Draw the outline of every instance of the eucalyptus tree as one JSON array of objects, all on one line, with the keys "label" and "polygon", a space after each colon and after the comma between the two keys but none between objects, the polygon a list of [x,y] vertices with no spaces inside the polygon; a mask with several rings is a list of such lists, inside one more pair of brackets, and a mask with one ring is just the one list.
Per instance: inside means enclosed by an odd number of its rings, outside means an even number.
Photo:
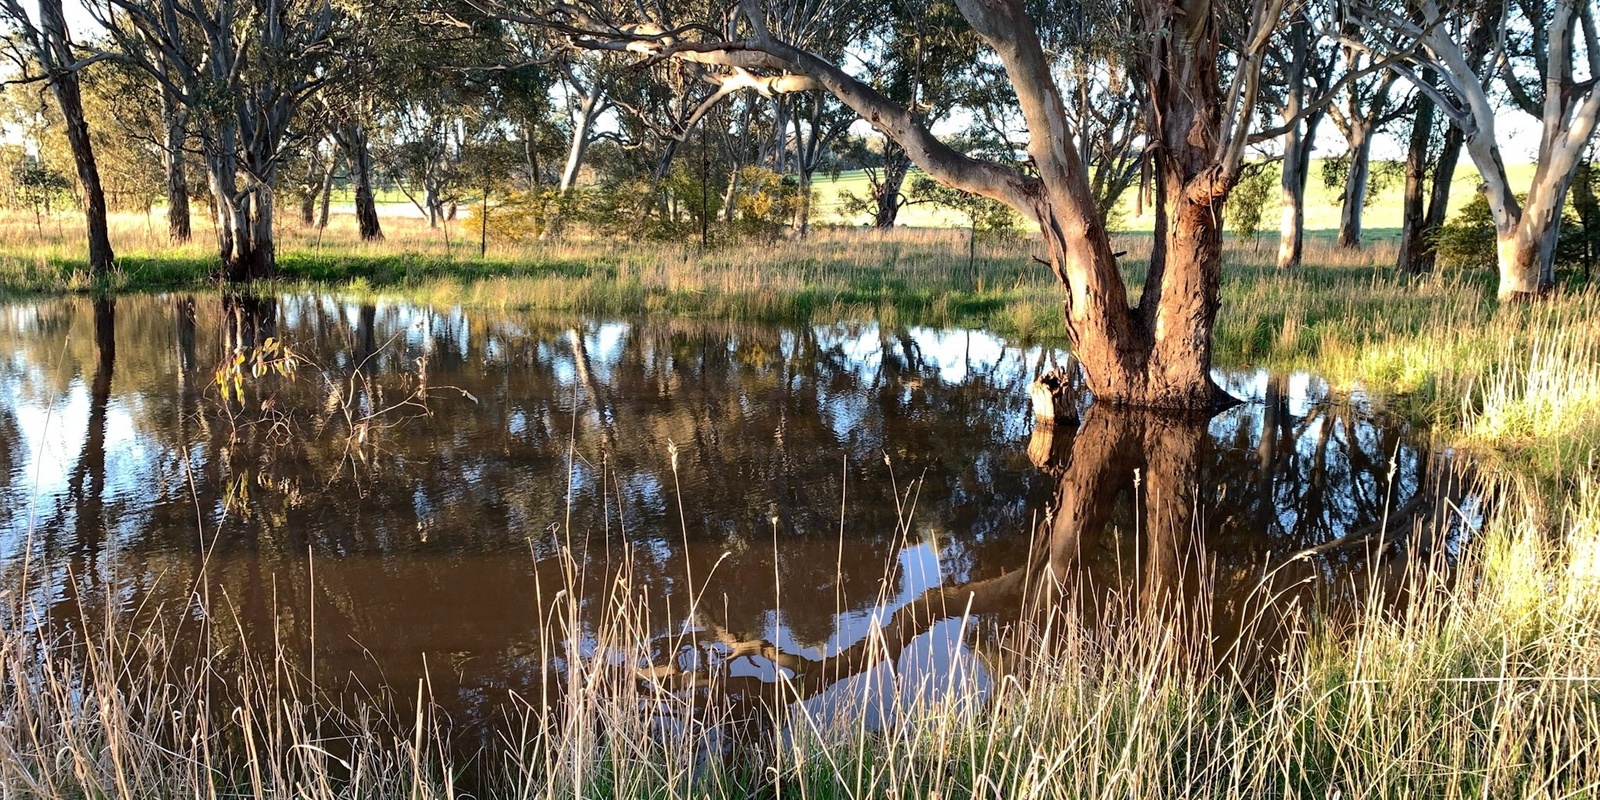
[{"label": "eucalyptus tree", "polygon": [[[1416,15],[1374,4],[1357,7],[1369,31],[1383,31],[1369,46],[1406,56],[1394,69],[1431,100],[1440,113],[1462,130],[1466,151],[1480,173],[1496,230],[1500,299],[1526,299],[1547,293],[1554,285],[1554,261],[1565,197],[1600,117],[1600,45],[1592,0],[1419,0]],[[1535,169],[1524,199],[1518,196],[1505,164],[1498,116],[1504,111],[1496,98],[1501,89],[1517,108],[1540,120]],[[1475,64],[1473,43],[1482,35],[1492,42],[1486,58]],[[1431,70],[1438,84],[1421,73]]]},{"label": "eucalyptus tree", "polygon": [[543,165],[557,162],[552,150],[566,145],[552,120],[553,86],[557,70],[544,42],[520,36],[520,32],[455,0],[429,0],[418,10],[395,12],[379,40],[380,66],[374,69],[391,89],[376,98],[371,150],[377,165],[437,229],[453,216],[457,203],[491,183],[494,191],[534,189],[545,181]]},{"label": "eucalyptus tree", "polygon": [[[1408,138],[1402,206],[1402,227],[1396,262],[1398,271],[1408,274],[1422,274],[1432,271],[1436,259],[1435,238],[1445,223],[1454,175],[1464,144],[1463,130],[1438,116],[1433,100],[1419,91],[1413,98],[1411,131]],[[1487,47],[1487,38],[1479,35],[1478,40],[1484,45],[1473,60],[1477,64]],[[1429,69],[1422,78],[1435,83],[1437,79]]]},{"label": "eucalyptus tree", "polygon": [[[1076,132],[1076,143],[1084,172],[1089,173],[1094,200],[1102,221],[1111,221],[1124,194],[1139,177],[1147,143],[1145,129],[1148,88],[1137,75],[1141,41],[1137,22],[1122,4],[1076,3],[1063,10],[1051,7],[1051,3],[1035,1],[1028,11],[1039,22],[1046,51],[1055,55],[1055,73],[1065,101],[1064,108],[1069,125]],[[984,119],[992,119],[993,112],[984,111]],[[1024,149],[1019,146],[1010,146],[1010,153]]]},{"label": "eucalyptus tree", "polygon": [[1326,115],[1326,107],[1315,100],[1327,95],[1332,87],[1335,59],[1323,27],[1326,16],[1326,3],[1311,0],[1297,5],[1292,11],[1288,23],[1279,29],[1277,44],[1270,53],[1269,69],[1275,80],[1270,82],[1267,97],[1282,121],[1281,168],[1279,173],[1281,204],[1277,266],[1280,270],[1299,267],[1303,256],[1305,199],[1317,130]]},{"label": "eucalyptus tree", "polygon": [[597,137],[596,123],[612,106],[608,93],[617,68],[614,58],[602,53],[575,52],[559,61],[562,92],[569,117],[570,131],[569,147],[559,181],[559,190],[564,194],[570,192],[575,185],[589,147]]},{"label": "eucalyptus tree", "polygon": [[1354,80],[1344,80],[1336,98],[1326,106],[1328,116],[1346,142],[1345,165],[1337,243],[1340,248],[1355,249],[1361,246],[1363,212],[1367,203],[1369,182],[1371,178],[1371,151],[1373,140],[1382,125],[1393,120],[1404,108],[1391,94],[1397,75],[1389,70],[1374,70],[1371,65],[1380,58],[1361,42],[1359,22],[1353,17],[1344,21],[1339,50],[1339,63],[1344,75],[1361,77]]},{"label": "eucalyptus tree", "polygon": [[147,70],[186,112],[201,144],[215,215],[222,278],[231,282],[272,276],[276,271],[273,228],[278,172],[295,141],[291,130],[299,111],[341,67],[335,36],[338,14],[330,0],[86,0],[85,9],[110,35],[116,49],[101,52]]},{"label": "eucalyptus tree", "polygon": [[[1082,4],[1063,11],[1036,1],[1026,9],[1037,20],[1044,49],[1053,59],[1052,70],[1064,101],[1063,111],[1074,137],[1082,169],[1088,176],[1095,205],[1104,224],[1115,224],[1121,199],[1140,177],[1145,151],[1146,87],[1135,74],[1138,37],[1124,8],[1115,4]],[[968,72],[969,89],[962,93],[960,101],[973,120],[964,134],[968,144],[962,151],[1002,162],[1017,161],[1017,154],[1025,151],[1027,124],[1018,111],[1016,94],[1003,64],[986,58]]]},{"label": "eucalyptus tree", "polygon": [[959,0],[956,5],[973,32],[1004,66],[1028,129],[1028,168],[971,157],[939,139],[913,107],[897,103],[843,67],[795,44],[785,33],[783,8],[744,0],[726,16],[712,9],[674,19],[648,17],[649,11],[614,1],[498,6],[501,15],[536,22],[566,33],[574,46],[690,61],[761,75],[791,91],[827,90],[903,148],[922,170],[945,183],[1010,205],[1041,228],[1050,268],[1066,291],[1066,326],[1091,390],[1101,401],[1151,407],[1210,408],[1226,397],[1210,376],[1213,329],[1218,308],[1221,271],[1221,207],[1240,176],[1265,55],[1287,1],[1261,0],[1244,6],[1195,0],[1134,0],[1126,10],[1136,33],[1137,75],[1148,86],[1147,133],[1156,203],[1156,230],[1145,287],[1137,303],[1131,304],[1106,227],[1101,221],[1053,67],[1037,27],[1019,0]]},{"label": "eucalyptus tree", "polygon": [[855,119],[854,114],[820,91],[798,94],[794,98],[795,112],[791,116],[795,154],[794,160],[798,186],[798,195],[792,227],[794,235],[801,237],[808,235],[812,212],[813,177],[835,144],[846,132]]},{"label": "eucalyptus tree", "polygon": [[82,98],[86,116],[96,122],[92,138],[98,167],[109,210],[139,211],[148,214],[166,193],[165,167],[166,157],[164,121],[158,105],[150,101],[155,94],[153,81],[143,72],[112,61],[106,61],[82,73]]},{"label": "eucalyptus tree", "polygon": [[[66,19],[62,0],[37,0],[37,23],[22,0],[0,0],[0,19],[12,28],[14,35],[8,43],[8,56],[23,73],[20,80],[27,82],[46,81],[60,109],[80,186],[87,231],[87,259],[90,272],[99,275],[112,270],[115,257],[109,238],[106,201],[88,122],[84,111],[79,71],[95,59],[79,59]],[[34,68],[42,70],[40,75],[31,74]]]},{"label": "eucalyptus tree", "polygon": [[[994,79],[1002,71],[995,63],[985,64],[980,60],[980,41],[952,0],[890,0],[872,12],[883,17],[881,24],[869,25],[860,31],[861,44],[877,56],[867,64],[869,85],[889,101],[902,107],[926,127],[939,125],[963,106],[975,111],[977,120],[988,122],[993,129],[1004,129],[1011,120],[1006,113],[1013,99],[1003,78],[986,84],[981,81],[985,75]],[[893,228],[907,199],[903,189],[913,160],[901,142],[885,133],[881,150],[881,165],[867,167],[874,228]]]}]

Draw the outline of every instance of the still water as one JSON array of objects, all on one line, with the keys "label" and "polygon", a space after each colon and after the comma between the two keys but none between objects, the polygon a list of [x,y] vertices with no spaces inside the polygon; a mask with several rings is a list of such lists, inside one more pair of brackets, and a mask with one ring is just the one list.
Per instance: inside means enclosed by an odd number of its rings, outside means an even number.
[{"label": "still water", "polygon": [[[772,326],[358,304],[315,294],[260,298],[144,296],[23,302],[0,306],[0,589],[25,616],[8,624],[92,626],[108,612],[163,621],[163,636],[221,659],[248,652],[278,658],[332,690],[414,692],[420,679],[455,721],[490,726],[509,696],[539,696],[553,659],[551,640],[596,643],[624,579],[644,637],[662,642],[639,674],[681,689],[715,671],[730,685],[764,686],[781,674],[806,698],[842,690],[893,691],[863,677],[899,666],[992,680],[1003,659],[986,656],[972,620],[1009,621],[1040,584],[1061,585],[1062,604],[1090,625],[1118,625],[1112,599],[1177,597],[1218,653],[1284,637],[1290,609],[1316,608],[1328,619],[1366,602],[1399,602],[1405,565],[1421,556],[1446,562],[1472,526],[1452,465],[1416,431],[1312,376],[1218,373],[1241,404],[1211,418],[1121,413],[1080,401],[1077,424],[1034,425],[1028,386],[1040,372],[1068,364],[1064,352],[972,331],[847,324]],[[704,639],[686,650],[685,630]]]}]

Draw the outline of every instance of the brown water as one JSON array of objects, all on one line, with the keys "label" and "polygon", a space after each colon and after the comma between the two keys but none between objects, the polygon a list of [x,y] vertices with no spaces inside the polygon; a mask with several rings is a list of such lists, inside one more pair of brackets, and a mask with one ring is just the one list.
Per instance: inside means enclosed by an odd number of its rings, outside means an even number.
[{"label": "brown water", "polygon": [[[436,700],[456,719],[491,725],[509,694],[537,695],[553,660],[558,592],[577,596],[577,640],[595,644],[619,570],[630,579],[648,636],[660,641],[647,676],[682,689],[714,671],[731,685],[764,686],[781,670],[804,696],[897,691],[882,675],[894,664],[935,677],[958,670],[982,684],[998,666],[964,617],[1007,622],[1037,586],[1059,581],[1065,603],[1091,625],[1118,625],[1111,599],[1182,599],[1216,651],[1279,639],[1290,606],[1337,614],[1372,599],[1396,603],[1404,565],[1422,555],[1448,559],[1465,530],[1449,464],[1404,424],[1308,375],[1218,374],[1242,404],[1211,418],[1122,413],[1080,402],[1080,424],[1035,428],[1027,386],[1041,371],[1066,362],[1063,353],[986,334],[857,324],[773,326],[689,321],[587,319],[560,315],[349,303],[329,295],[230,300],[215,296],[44,300],[0,306],[0,589],[27,602],[31,621],[75,625],[112,609],[161,618],[181,641],[204,609],[222,623],[188,646],[215,654],[275,652],[325,685],[411,693],[426,674]],[[288,344],[298,368],[282,375],[267,339]],[[865,646],[875,627],[891,647]]]}]

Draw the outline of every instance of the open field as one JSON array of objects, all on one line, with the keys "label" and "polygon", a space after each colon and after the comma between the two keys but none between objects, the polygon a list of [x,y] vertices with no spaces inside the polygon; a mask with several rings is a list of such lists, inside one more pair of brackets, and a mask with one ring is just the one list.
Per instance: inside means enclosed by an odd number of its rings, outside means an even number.
[{"label": "open field", "polygon": [[[1372,242],[1391,241],[1398,236],[1402,218],[1403,175],[1399,175],[1380,191],[1372,193],[1362,222]],[[818,192],[817,211],[819,221],[857,225],[866,224],[866,218],[844,216],[842,197],[846,192],[859,196],[868,196],[868,182],[863,171],[841,173],[836,181],[823,176],[815,182]],[[1308,232],[1335,232],[1339,225],[1341,189],[1329,189],[1322,181],[1323,161],[1315,160],[1311,163],[1307,199],[1306,228]],[[900,224],[916,227],[960,227],[966,223],[958,214],[924,205],[909,205],[901,211]],[[1470,164],[1463,163],[1456,171],[1452,183],[1450,214],[1454,214],[1474,196],[1480,179]],[[1153,230],[1154,216],[1148,211],[1142,216],[1136,214],[1135,200],[1132,191],[1120,203],[1125,229],[1132,232]],[[1275,191],[1263,212],[1264,237],[1274,237],[1281,203]],[[1511,184],[1523,191],[1532,177],[1533,164],[1515,164],[1508,167]]]},{"label": "open field", "polygon": [[[1314,241],[1302,271],[1283,275],[1271,268],[1271,247],[1236,243],[1228,249],[1217,350],[1220,363],[1312,371],[1347,389],[1368,389],[1405,416],[1430,423],[1440,444],[1474,456],[1494,513],[1464,547],[1451,580],[1418,563],[1400,578],[1412,600],[1397,611],[1372,602],[1358,619],[1310,626],[1261,682],[1191,659],[1173,623],[1153,614],[1110,632],[1069,624],[1046,633],[1023,627],[995,646],[1030,664],[986,701],[920,707],[901,724],[881,731],[795,720],[777,736],[722,745],[706,737],[719,720],[617,679],[600,658],[572,677],[573,697],[559,710],[530,700],[499,750],[484,755],[498,797],[1040,798],[1594,797],[1600,790],[1600,291],[1573,289],[1537,306],[1498,307],[1489,275],[1438,274],[1414,281],[1394,278],[1387,244],[1351,254]],[[7,626],[0,650],[0,783],[15,797],[453,798],[449,777],[461,769],[440,741],[424,688],[390,699],[390,713],[343,719],[285,688],[268,653],[245,675],[175,661],[158,630],[120,630],[70,644]],[[286,229],[279,256],[288,284],[313,283],[360,298],[391,297],[427,304],[777,320],[876,318],[909,324],[985,326],[1024,339],[1061,341],[1060,294],[1024,239],[981,243],[972,269],[959,231],[819,232],[811,241],[745,244],[703,253],[693,245],[495,242],[481,261],[469,236],[390,219],[387,242],[362,246],[343,217],[326,234]],[[13,216],[0,223],[0,282],[16,294],[89,288],[74,271],[76,231]],[[159,225],[123,217],[115,233],[124,268],[107,289],[202,286],[211,266],[206,238],[168,254]],[[634,658],[651,643],[627,601],[635,587],[622,585],[596,636],[618,659]],[[1137,284],[1148,239],[1127,236],[1126,274]],[[172,708],[235,707],[228,727]],[[579,618],[569,593],[548,601],[552,618]]]}]

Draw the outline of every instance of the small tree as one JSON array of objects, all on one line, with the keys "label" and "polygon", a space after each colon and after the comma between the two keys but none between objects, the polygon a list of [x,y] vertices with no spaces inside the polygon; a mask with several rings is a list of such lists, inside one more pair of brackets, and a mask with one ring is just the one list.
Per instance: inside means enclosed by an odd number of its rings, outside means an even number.
[{"label": "small tree", "polygon": [[1255,250],[1259,250],[1260,242],[1259,236],[1265,204],[1278,186],[1279,174],[1278,168],[1265,164],[1259,164],[1247,170],[1231,194],[1225,207],[1226,224],[1236,236],[1251,239]]},{"label": "small tree", "polygon": [[924,202],[960,213],[966,218],[969,235],[969,254],[968,273],[971,284],[976,288],[975,255],[975,244],[978,233],[1003,233],[1015,231],[1019,225],[1019,216],[1008,205],[973,193],[945,185],[927,175],[920,175],[914,178],[911,195],[913,202]]},{"label": "small tree", "polygon": [[12,178],[19,200],[34,212],[36,219],[36,229],[42,233],[42,218],[52,213],[56,200],[68,194],[72,188],[72,183],[68,176],[52,168],[35,158],[30,157],[22,160],[15,166]]}]

